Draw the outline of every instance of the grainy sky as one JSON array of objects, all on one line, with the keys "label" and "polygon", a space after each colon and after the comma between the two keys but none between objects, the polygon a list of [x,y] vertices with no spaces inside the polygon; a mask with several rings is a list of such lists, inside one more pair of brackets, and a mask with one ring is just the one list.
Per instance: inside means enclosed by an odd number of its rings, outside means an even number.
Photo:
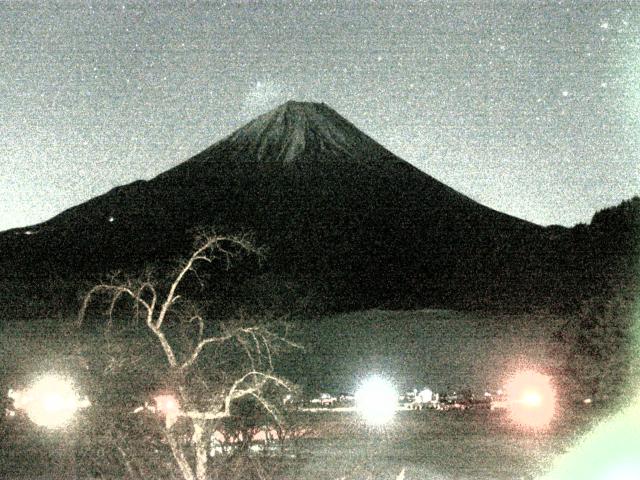
[{"label": "grainy sky", "polygon": [[0,1],[0,230],[39,222],[116,186],[141,178],[148,179],[194,155],[255,116],[288,99],[324,101],[392,151],[438,179],[490,207],[541,224],[572,224],[589,221],[594,212],[640,192],[640,2],[535,1],[367,2],[306,2],[64,1]]}]

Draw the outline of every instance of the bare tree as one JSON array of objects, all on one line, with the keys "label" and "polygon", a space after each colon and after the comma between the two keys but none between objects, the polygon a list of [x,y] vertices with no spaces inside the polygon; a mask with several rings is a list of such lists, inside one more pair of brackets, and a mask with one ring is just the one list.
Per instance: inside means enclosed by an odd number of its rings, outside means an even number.
[{"label": "bare tree", "polygon": [[[189,275],[199,280],[197,266],[221,261],[228,268],[233,257],[248,253],[257,255],[261,253],[246,236],[224,236],[210,234],[200,236],[190,257],[183,262],[165,285],[153,280],[149,272],[139,279],[111,280],[94,286],[84,297],[78,320],[79,326],[86,319],[88,308],[96,296],[103,295],[108,299],[107,326],[114,323],[116,306],[127,297],[133,306],[133,319],[141,318],[148,332],[161,348],[166,365],[167,382],[175,387],[175,407],[164,411],[165,419],[164,433],[172,455],[184,480],[204,480],[207,476],[207,467],[209,439],[206,434],[209,424],[231,416],[234,403],[241,399],[252,398],[277,422],[279,417],[277,404],[268,397],[267,390],[276,388],[289,389],[288,383],[274,373],[272,358],[275,352],[285,347],[299,347],[286,338],[286,334],[276,334],[266,326],[242,315],[233,325],[216,325],[215,330],[195,304],[181,297],[181,288]],[[231,344],[243,352],[245,369],[232,377],[219,371],[217,386],[208,384],[203,380],[189,381],[198,377],[198,370],[204,370],[202,357],[216,350],[222,351],[218,358],[225,355],[224,350]],[[176,425],[179,421],[188,424],[191,435],[190,441],[185,441]],[[175,333],[175,325],[181,325],[183,334],[180,338]],[[220,365],[213,365],[214,369],[224,370]],[[188,446],[194,450],[187,454]]]}]

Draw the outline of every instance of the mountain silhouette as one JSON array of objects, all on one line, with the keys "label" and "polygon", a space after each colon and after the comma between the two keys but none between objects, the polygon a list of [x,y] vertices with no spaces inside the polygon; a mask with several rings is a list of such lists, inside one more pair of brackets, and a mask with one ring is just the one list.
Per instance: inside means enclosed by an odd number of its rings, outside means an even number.
[{"label": "mountain silhouette", "polygon": [[531,301],[533,286],[544,284],[544,265],[550,261],[548,229],[487,208],[422,172],[384,148],[324,103],[288,102],[255,119],[192,158],[150,180],[133,182],[65,211],[40,225],[0,233],[0,261],[5,271],[15,275],[52,275],[85,277],[119,269],[137,271],[146,263],[162,264],[190,251],[194,229],[212,227],[221,232],[252,232],[258,244],[266,246],[269,253],[261,271],[296,282],[325,302],[339,309],[370,307],[443,306],[451,307],[503,305]]}]

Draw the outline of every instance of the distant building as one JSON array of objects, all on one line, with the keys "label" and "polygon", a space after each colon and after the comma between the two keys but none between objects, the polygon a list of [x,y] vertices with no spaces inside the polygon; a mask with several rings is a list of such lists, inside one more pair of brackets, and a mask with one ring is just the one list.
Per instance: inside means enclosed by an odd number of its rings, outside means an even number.
[{"label": "distant building", "polygon": [[319,397],[311,400],[312,405],[313,404],[319,404],[325,406],[325,405],[330,406],[334,404],[337,400],[337,398],[327,393],[321,393]]},{"label": "distant building", "polygon": [[428,388],[426,388],[417,393],[416,391],[414,399],[412,403],[412,408],[416,409],[431,408],[436,408],[439,402],[439,395]]},{"label": "distant building", "polygon": [[416,402],[423,403],[425,404],[432,401],[433,399],[433,391],[427,388],[425,388],[416,395]]}]

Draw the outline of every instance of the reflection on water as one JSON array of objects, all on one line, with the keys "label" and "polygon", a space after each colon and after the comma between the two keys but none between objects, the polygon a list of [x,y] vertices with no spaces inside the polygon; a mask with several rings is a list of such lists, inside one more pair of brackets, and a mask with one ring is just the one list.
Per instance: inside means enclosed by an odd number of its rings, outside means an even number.
[{"label": "reflection on water", "polygon": [[298,462],[291,467],[290,476],[303,479],[329,478],[362,479],[395,479],[403,469],[406,479],[447,479],[499,480],[532,479],[543,473],[556,457],[569,449],[586,429],[592,409],[584,408],[571,414],[564,412],[563,419],[544,432],[525,432],[512,425],[506,412],[490,411],[401,411],[392,425],[384,428],[368,428],[354,414],[318,413],[319,431],[315,437],[302,439],[298,446]]}]

